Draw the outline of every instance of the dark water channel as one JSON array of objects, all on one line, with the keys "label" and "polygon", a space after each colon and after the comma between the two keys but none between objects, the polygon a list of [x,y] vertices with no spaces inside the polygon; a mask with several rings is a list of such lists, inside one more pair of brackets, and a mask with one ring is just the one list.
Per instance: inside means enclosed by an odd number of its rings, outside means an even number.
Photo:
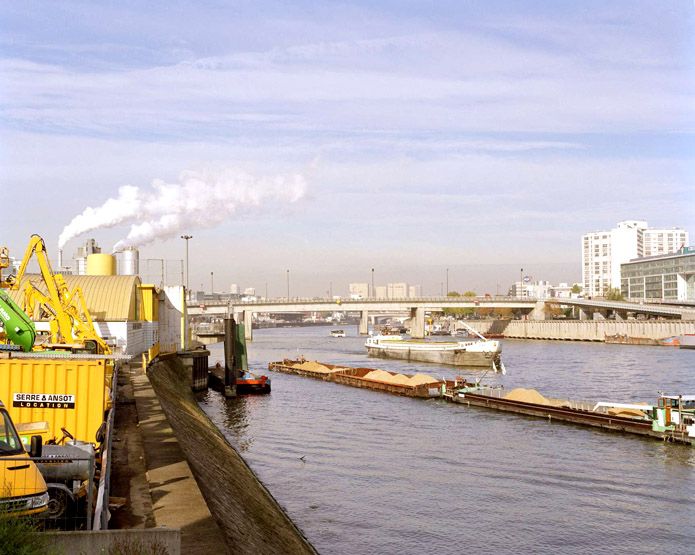
[{"label": "dark water channel", "polygon": [[[319,551],[326,554],[425,553],[623,553],[694,552],[695,449],[647,439],[446,403],[405,398],[272,372],[272,395],[226,401],[214,391],[204,395],[200,404]],[[547,396],[580,400],[653,401],[657,392],[695,393],[695,352],[670,348],[583,343],[504,340],[503,357],[509,375],[491,377],[508,389],[531,386]],[[257,330],[248,351],[252,371],[265,371],[269,362],[302,354],[308,359],[352,366],[369,366],[410,373],[420,372],[449,377],[457,373],[438,365],[369,359],[355,328],[346,328],[349,338],[330,338],[328,327]],[[212,347],[211,363],[223,359],[221,344]]]}]

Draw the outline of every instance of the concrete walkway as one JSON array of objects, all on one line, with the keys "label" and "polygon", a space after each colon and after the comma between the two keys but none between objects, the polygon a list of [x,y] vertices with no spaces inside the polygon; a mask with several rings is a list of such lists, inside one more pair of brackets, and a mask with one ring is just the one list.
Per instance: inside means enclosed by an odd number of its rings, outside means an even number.
[{"label": "concrete walkway", "polygon": [[174,434],[146,375],[140,371],[135,371],[131,379],[136,406],[139,425],[145,456],[146,475],[152,500],[155,525],[181,529],[181,553],[190,554],[228,553],[225,537],[212,516]]}]

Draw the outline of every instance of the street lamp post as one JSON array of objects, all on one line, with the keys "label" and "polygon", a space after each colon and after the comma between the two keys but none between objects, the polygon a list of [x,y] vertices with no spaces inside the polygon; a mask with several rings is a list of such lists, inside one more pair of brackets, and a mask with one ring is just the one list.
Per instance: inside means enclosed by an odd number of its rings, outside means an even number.
[{"label": "street lamp post", "polygon": [[374,268],[371,268],[371,297],[376,297],[375,293],[374,278]]},{"label": "street lamp post", "polygon": [[190,298],[189,285],[189,240],[194,236],[190,235],[181,235],[181,238],[186,241],[185,261],[186,271],[186,276],[185,285],[188,297]]},{"label": "street lamp post", "polygon": [[214,272],[212,271],[210,272],[211,282],[211,294],[214,294]]},{"label": "street lamp post", "polygon": [[288,268],[286,271],[286,275],[287,295],[287,299],[289,302],[290,298],[290,271]]},{"label": "street lamp post", "polygon": [[517,296],[520,297],[524,296],[523,295],[522,290],[523,292],[523,268],[521,268],[520,271],[520,280],[519,291]]},{"label": "street lamp post", "polygon": [[329,299],[332,299],[333,295],[332,281],[330,281],[329,284]]},{"label": "street lamp post", "polygon": [[449,293],[449,270],[450,269],[446,268],[446,293],[447,297]]}]

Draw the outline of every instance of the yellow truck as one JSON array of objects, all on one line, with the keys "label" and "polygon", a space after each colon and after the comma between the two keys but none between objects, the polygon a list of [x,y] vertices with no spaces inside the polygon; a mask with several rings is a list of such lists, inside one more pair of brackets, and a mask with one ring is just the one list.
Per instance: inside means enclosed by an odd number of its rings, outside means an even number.
[{"label": "yellow truck", "polygon": [[41,457],[42,442],[39,436],[32,438],[30,451],[27,452],[3,403],[0,400],[0,518],[4,515],[15,515],[20,516],[39,515],[47,510],[49,501],[49,496],[46,484],[36,465],[29,457]]}]

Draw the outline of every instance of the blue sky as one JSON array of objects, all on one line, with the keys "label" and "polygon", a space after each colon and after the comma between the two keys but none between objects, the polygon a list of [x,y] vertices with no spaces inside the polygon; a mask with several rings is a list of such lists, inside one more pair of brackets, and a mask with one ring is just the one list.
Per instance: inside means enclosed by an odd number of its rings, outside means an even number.
[{"label": "blue sky", "polygon": [[[324,294],[332,281],[334,292],[344,292],[349,281],[368,281],[373,266],[379,283],[397,280],[423,284],[426,293],[438,293],[447,266],[452,289],[505,290],[522,266],[537,279],[570,281],[580,279],[579,240],[582,233],[611,227],[621,219],[645,219],[655,226],[679,226],[695,232],[694,188],[695,120],[695,6],[686,2],[455,2],[5,2],[0,7],[0,189],[5,199],[1,242],[20,255],[31,233],[42,233],[53,251],[63,228],[87,207],[100,207],[126,184],[140,188],[144,203],[159,205],[152,181],[185,186],[182,175],[245,173],[262,181],[300,175],[307,185],[304,196],[291,204],[279,198],[220,211],[205,206],[165,227],[161,237],[141,247],[142,258],[182,258],[181,233],[191,233],[191,285],[208,287],[211,270],[218,290],[233,282],[284,295],[285,270],[290,267],[294,294]],[[147,208],[138,219],[83,234],[67,242],[66,254],[91,236],[107,249],[158,214]]]}]

